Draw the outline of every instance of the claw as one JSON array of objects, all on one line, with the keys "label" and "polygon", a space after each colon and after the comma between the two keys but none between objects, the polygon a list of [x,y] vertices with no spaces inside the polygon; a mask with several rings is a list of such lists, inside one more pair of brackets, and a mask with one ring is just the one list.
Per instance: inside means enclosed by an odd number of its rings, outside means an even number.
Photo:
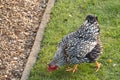
[{"label": "claw", "polygon": [[66,71],[72,71],[73,74],[77,69],[78,64],[75,64],[73,68],[70,68],[70,66],[67,70],[66,68]]},{"label": "claw", "polygon": [[100,69],[100,65],[102,65],[96,61],[95,64],[96,62],[96,72]]}]

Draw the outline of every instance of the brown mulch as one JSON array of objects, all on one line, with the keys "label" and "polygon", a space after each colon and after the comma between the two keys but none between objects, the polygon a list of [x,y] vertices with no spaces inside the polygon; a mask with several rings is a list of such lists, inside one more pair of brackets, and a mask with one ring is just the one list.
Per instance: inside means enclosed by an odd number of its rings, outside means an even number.
[{"label": "brown mulch", "polygon": [[44,12],[46,6],[47,0],[0,0],[0,80],[20,80],[23,71],[28,57],[34,42],[35,37],[39,26],[41,21],[42,16]]}]

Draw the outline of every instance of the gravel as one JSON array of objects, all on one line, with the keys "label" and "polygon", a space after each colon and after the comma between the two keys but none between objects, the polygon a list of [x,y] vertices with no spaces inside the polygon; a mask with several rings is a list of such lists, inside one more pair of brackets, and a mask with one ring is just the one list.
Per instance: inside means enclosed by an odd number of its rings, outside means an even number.
[{"label": "gravel", "polygon": [[21,76],[28,58],[30,52],[33,45],[36,34],[41,21],[42,16],[46,7],[47,0],[0,0],[0,80],[20,80]]}]

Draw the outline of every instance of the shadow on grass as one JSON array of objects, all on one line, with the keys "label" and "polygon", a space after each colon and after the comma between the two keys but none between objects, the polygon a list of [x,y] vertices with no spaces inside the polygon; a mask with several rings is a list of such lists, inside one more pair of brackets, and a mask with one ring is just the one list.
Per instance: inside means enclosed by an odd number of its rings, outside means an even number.
[{"label": "shadow on grass", "polygon": [[[92,63],[92,65],[87,64],[83,64],[78,66],[78,70],[74,73],[70,72],[67,72],[66,69],[68,66],[64,66],[55,71],[49,72],[47,72],[47,69],[43,68],[45,69],[41,69],[45,71],[40,71],[39,74],[40,79],[43,80],[54,80],[52,79],[57,80],[65,80],[76,79],[77,77],[86,76],[88,74],[92,74],[90,73],[94,74],[95,70],[95,65],[94,67]],[[71,68],[73,65],[70,65]],[[85,66],[88,65],[90,66]],[[79,76],[80,75],[82,76]]]}]

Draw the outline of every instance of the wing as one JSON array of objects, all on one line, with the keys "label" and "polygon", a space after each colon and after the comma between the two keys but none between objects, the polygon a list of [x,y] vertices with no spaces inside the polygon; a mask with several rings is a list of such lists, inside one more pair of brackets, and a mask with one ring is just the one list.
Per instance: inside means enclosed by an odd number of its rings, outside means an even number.
[{"label": "wing", "polygon": [[59,55],[60,57],[60,55],[64,56],[64,58],[66,62],[71,64],[80,63],[81,60],[82,62],[81,58],[82,60],[86,55],[87,54],[94,48],[97,43],[97,41],[95,40],[85,40],[81,37],[82,38],[77,37],[75,33],[74,32],[70,34],[69,34],[63,38],[59,45],[58,52],[57,50],[57,55]]},{"label": "wing", "polygon": [[73,38],[69,40],[67,40],[67,44],[65,45],[64,46],[64,54],[68,56],[66,58],[68,62],[72,64],[76,63],[80,63],[81,59],[85,57],[87,53],[91,52],[93,48],[94,48],[97,43],[96,41],[85,41],[81,39],[77,38]]}]

